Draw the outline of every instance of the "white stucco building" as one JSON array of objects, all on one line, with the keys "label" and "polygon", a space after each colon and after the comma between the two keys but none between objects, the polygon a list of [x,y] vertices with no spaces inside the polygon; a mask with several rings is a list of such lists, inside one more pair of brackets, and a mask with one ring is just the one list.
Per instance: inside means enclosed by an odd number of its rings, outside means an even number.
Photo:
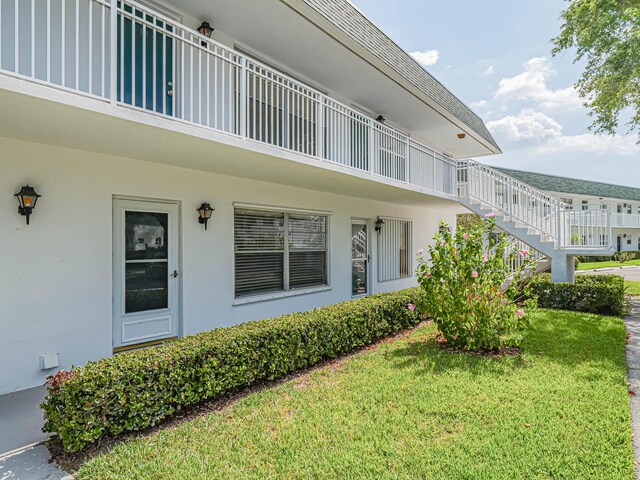
[{"label": "white stucco building", "polygon": [[[541,250],[552,252],[560,279],[571,277],[567,259],[579,250],[606,251],[610,242],[607,223],[597,228],[607,241],[573,246],[563,229],[571,213],[557,199],[474,162],[459,161],[501,152],[481,120],[346,0],[198,0],[134,2],[130,0],[3,1],[0,11],[0,260],[0,394],[37,387],[55,370],[198,332],[414,285],[414,251],[431,240],[441,219],[454,225],[456,213],[497,211],[502,227]],[[13,195],[28,184],[40,194],[27,226]],[[205,230],[196,210],[205,202],[215,208]],[[507,190],[522,201],[505,202]],[[215,30],[200,28],[206,20]]]},{"label": "white stucco building", "polygon": [[[611,232],[612,244],[615,251],[640,251],[640,188],[610,184],[588,180],[570,178],[533,172],[515,170],[511,169],[497,168],[498,170],[561,199],[571,209],[578,211],[604,211],[610,213],[611,219]],[[585,231],[582,236],[591,235],[591,238],[579,238],[579,242],[597,241],[591,232]],[[609,240],[603,238],[599,240],[604,244]]]}]

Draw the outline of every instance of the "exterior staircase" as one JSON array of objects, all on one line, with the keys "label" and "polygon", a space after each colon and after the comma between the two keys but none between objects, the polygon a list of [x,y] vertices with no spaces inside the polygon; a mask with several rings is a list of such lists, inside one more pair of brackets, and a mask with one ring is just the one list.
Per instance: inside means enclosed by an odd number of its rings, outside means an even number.
[{"label": "exterior staircase", "polygon": [[611,212],[607,210],[574,210],[559,199],[496,170],[474,161],[470,160],[458,162],[458,179],[460,203],[471,211],[481,216],[493,216],[499,228],[528,245],[550,260],[553,282],[573,282],[575,278],[575,255],[602,256],[614,254],[611,229]]}]

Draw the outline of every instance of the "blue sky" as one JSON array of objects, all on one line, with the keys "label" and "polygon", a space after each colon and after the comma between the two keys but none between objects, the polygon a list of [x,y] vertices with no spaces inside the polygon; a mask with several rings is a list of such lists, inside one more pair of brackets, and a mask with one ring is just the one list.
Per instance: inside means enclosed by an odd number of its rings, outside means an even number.
[{"label": "blue sky", "polygon": [[357,7],[402,47],[413,54],[433,75],[484,119],[503,151],[502,155],[482,158],[485,163],[513,168],[640,187],[640,150],[636,134],[627,135],[624,125],[618,136],[595,136],[587,130],[591,120],[572,86],[581,74],[581,65],[573,64],[572,51],[552,58],[550,40],[559,33],[561,25],[560,13],[568,4],[561,0],[463,0],[458,2],[413,0],[352,0]]}]

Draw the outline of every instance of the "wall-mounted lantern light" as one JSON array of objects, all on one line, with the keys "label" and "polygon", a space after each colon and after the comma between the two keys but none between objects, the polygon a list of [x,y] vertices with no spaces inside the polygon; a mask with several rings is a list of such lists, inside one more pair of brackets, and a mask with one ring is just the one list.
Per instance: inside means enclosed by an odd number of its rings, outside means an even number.
[{"label": "wall-mounted lantern light", "polygon": [[383,220],[379,217],[378,217],[375,223],[375,231],[379,234],[381,233],[382,229],[382,228],[385,224],[384,220]]},{"label": "wall-mounted lantern light", "polygon": [[22,186],[20,191],[14,195],[17,199],[19,203],[18,209],[18,213],[26,217],[26,224],[29,225],[29,219],[36,205],[37,201],[41,196],[34,189],[34,188],[28,185],[24,185],[26,186]]},{"label": "wall-mounted lantern light", "polygon": [[[203,21],[199,27],[197,29],[198,32],[202,35],[208,38],[210,38],[214,29],[208,22],[204,21]],[[204,42],[201,42],[202,46],[206,46],[207,42],[202,41]]]},{"label": "wall-mounted lantern light", "polygon": [[383,115],[379,115],[376,119],[377,122],[384,125],[386,121],[385,117]]},{"label": "wall-mounted lantern light", "polygon": [[211,217],[214,210],[209,203],[203,203],[197,210],[199,214],[198,222],[204,225],[206,231],[208,222]]}]

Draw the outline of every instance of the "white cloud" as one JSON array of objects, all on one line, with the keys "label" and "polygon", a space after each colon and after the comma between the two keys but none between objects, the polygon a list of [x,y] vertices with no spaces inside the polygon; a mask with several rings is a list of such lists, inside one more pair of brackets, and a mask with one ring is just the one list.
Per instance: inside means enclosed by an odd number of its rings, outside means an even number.
[{"label": "white cloud", "polygon": [[558,122],[541,112],[538,112],[531,109],[525,109],[518,114],[506,116],[498,120],[487,122],[487,126],[492,133],[501,139],[507,142],[534,141],[539,141],[557,137],[562,135],[562,126]]},{"label": "white cloud", "polygon": [[436,64],[439,59],[440,55],[438,50],[432,49],[433,50],[418,51],[410,52],[410,55],[419,63],[424,66],[432,66]]},{"label": "white cloud", "polygon": [[495,65],[489,65],[483,72],[483,74],[489,76],[493,75],[495,72]]},{"label": "white cloud", "polygon": [[637,138],[635,135],[618,135],[614,136],[602,135],[596,135],[589,133],[574,135],[560,136],[540,145],[537,150],[544,153],[555,153],[572,152],[609,157],[618,155],[623,156],[638,155],[640,152],[640,147],[636,144]]},{"label": "white cloud", "polygon": [[527,145],[528,150],[543,154],[550,154],[566,153],[605,156],[622,155],[620,156],[638,155],[640,148],[636,143],[637,139],[636,135],[624,135],[610,136],[596,135],[589,133],[574,135],[564,135],[563,126],[554,119],[543,113],[532,109],[524,109],[518,114],[506,116],[498,120],[487,122],[487,128],[501,141],[522,146]]},{"label": "white cloud", "polygon": [[469,103],[469,106],[473,109],[483,109],[487,107],[488,107],[488,101],[486,100],[481,100],[477,101],[474,101]]},{"label": "white cloud", "polygon": [[535,57],[524,63],[524,72],[512,77],[502,78],[494,95],[495,99],[502,100],[528,101],[534,103],[540,108],[553,110],[560,109],[575,109],[581,106],[582,102],[573,86],[552,90],[547,85],[548,80],[556,74],[549,61],[546,57]]}]

